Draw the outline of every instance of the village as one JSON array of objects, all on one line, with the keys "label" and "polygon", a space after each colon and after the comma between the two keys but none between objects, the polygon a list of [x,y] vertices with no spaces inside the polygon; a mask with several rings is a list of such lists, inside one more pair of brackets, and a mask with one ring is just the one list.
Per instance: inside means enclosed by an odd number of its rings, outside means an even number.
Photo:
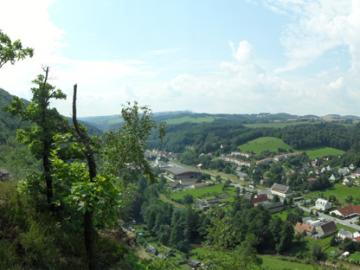
[{"label": "village", "polygon": [[[306,189],[295,189],[281,181],[272,183],[270,187],[265,185],[268,181],[264,172],[262,180],[254,181],[252,172],[256,171],[259,167],[270,166],[277,163],[283,165],[290,159],[295,159],[301,156],[301,152],[271,154],[256,161],[252,153],[238,152],[232,152],[228,154],[222,154],[217,158],[232,165],[234,169],[233,177],[227,174],[203,168],[203,164],[195,164],[191,166],[180,163],[175,154],[156,150],[152,150],[147,153],[152,162],[152,166],[159,169],[159,176],[165,179],[169,188],[174,195],[169,197],[176,201],[182,203],[180,194],[184,194],[182,199],[191,197],[194,207],[202,211],[206,211],[213,206],[225,205],[230,200],[229,195],[238,195],[248,199],[254,207],[262,207],[268,210],[272,215],[284,216],[291,209],[299,209],[302,215],[294,226],[295,234],[312,238],[315,242],[324,239],[331,239],[339,243],[346,241],[351,241],[355,243],[360,243],[360,202],[356,192],[349,192],[344,199],[344,194],[339,194],[337,199],[335,186],[348,190],[355,190],[360,184],[360,169],[351,164],[347,166],[331,166],[335,164],[334,158],[324,157],[302,162],[297,171],[287,168],[293,174],[298,173],[303,176],[307,186],[315,185],[325,177],[330,186],[322,190],[325,192]],[[352,250],[345,250],[334,254],[338,258],[344,260],[351,255]],[[222,190],[216,191],[217,185],[223,185]],[[326,190],[331,190],[334,194],[327,195]],[[203,190],[207,190],[204,194]]]}]

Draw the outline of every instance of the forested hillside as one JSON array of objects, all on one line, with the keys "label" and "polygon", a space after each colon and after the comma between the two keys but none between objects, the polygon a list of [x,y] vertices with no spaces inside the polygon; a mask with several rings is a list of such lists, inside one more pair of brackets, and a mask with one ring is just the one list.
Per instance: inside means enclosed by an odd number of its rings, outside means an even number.
[{"label": "forested hillside", "polygon": [[10,135],[14,135],[16,131],[16,129],[20,127],[26,123],[21,122],[19,118],[11,116],[8,112],[5,111],[5,107],[10,103],[13,98],[13,96],[11,95],[6,91],[0,88],[0,144],[4,144],[9,137]]},{"label": "forested hillside", "polygon": [[203,152],[207,153],[219,150],[221,145],[224,151],[235,151],[239,145],[251,140],[261,137],[267,136],[276,137],[281,139],[295,149],[304,149],[327,146],[341,149],[345,151],[349,150],[357,145],[360,139],[360,125],[357,124],[349,125],[338,123],[324,122],[293,125],[288,125],[281,128],[275,127],[249,127],[241,121],[233,120],[215,120],[214,122],[197,124],[193,123],[185,123],[177,125],[167,125],[167,134],[163,144],[154,136],[151,142],[151,146],[162,147],[166,150],[176,152],[181,152],[188,146],[193,146],[199,153]]}]

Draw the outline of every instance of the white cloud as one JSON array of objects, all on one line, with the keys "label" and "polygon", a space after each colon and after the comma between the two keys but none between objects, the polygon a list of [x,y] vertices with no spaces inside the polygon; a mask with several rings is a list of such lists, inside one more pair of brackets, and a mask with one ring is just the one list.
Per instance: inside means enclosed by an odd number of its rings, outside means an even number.
[{"label": "white cloud", "polygon": [[[0,86],[14,94],[26,98],[30,98],[31,81],[42,71],[42,66],[50,66],[50,79],[52,83],[59,87],[70,97],[73,83],[79,83],[79,96],[83,99],[79,103],[79,114],[98,114],[97,109],[103,113],[120,112],[120,105],[134,96],[129,94],[128,82],[149,78],[155,75],[155,70],[149,68],[143,61],[113,60],[81,60],[64,57],[61,50],[66,46],[66,32],[54,24],[49,16],[49,10],[54,1],[50,0],[39,0],[35,1],[19,0],[0,0],[1,13],[0,20],[1,30],[8,34],[12,39],[21,39],[23,45],[34,48],[34,57],[17,63],[14,65],[6,64],[0,73]],[[71,108],[69,100],[54,103],[62,113],[69,115]],[[108,108],[101,101],[113,103]],[[100,106],[104,106],[106,108],[101,111]],[[119,98],[118,103],[114,98]]]},{"label": "white cloud", "polygon": [[330,82],[329,84],[329,88],[335,89],[339,89],[343,86],[344,78],[342,77],[340,77],[334,81]]},{"label": "white cloud", "polygon": [[[35,48],[35,58],[19,62],[14,66],[8,65],[0,71],[0,86],[14,94],[29,98],[31,82],[37,74],[41,72],[41,65],[51,65],[51,81],[70,95],[74,82],[79,84],[79,115],[96,115],[120,113],[120,104],[137,99],[142,104],[150,105],[155,111],[191,109],[200,112],[251,113],[256,112],[286,112],[302,114],[313,113],[319,114],[334,113],[360,113],[355,103],[360,101],[360,82],[357,75],[360,68],[360,7],[359,1],[297,0],[264,0],[267,6],[277,12],[291,17],[291,23],[283,34],[282,41],[288,62],[281,70],[295,70],[299,67],[308,65],[327,51],[341,45],[349,49],[351,60],[351,70],[334,69],[326,66],[319,74],[307,76],[294,75],[290,77],[284,72],[275,72],[265,68],[257,62],[255,47],[246,40],[242,40],[237,44],[230,42],[233,59],[221,61],[211,71],[194,73],[181,73],[166,80],[159,77],[158,70],[165,70],[168,66],[159,67],[143,61],[115,60],[81,60],[64,57],[62,50],[66,45],[66,33],[52,22],[48,12],[53,1],[49,0],[28,1],[24,0],[0,0],[1,11],[0,22],[1,28],[13,38],[20,38],[24,44]],[[70,100],[56,104],[62,113],[70,114]],[[153,55],[164,55],[174,53],[179,49],[163,49],[149,52]]]},{"label": "white cloud", "polygon": [[251,57],[252,48],[250,43],[246,40],[241,40],[243,41],[240,41],[238,46],[236,49],[233,42],[229,42],[229,44],[233,52],[233,54],[236,60],[240,62],[244,62],[248,61]]}]

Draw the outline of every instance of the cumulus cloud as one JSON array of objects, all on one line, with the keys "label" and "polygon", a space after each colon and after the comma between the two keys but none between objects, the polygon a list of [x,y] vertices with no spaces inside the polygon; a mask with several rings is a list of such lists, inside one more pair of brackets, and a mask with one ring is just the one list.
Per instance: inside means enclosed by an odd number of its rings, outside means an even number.
[{"label": "cumulus cloud", "polygon": [[234,56],[237,61],[241,62],[245,62],[249,60],[251,56],[251,54],[252,48],[250,44],[247,40],[244,40],[240,41],[238,46],[235,50],[234,45],[231,41],[230,45],[233,51]]},{"label": "cumulus cloud", "polygon": [[[35,48],[34,58],[19,62],[15,66],[7,65],[0,73],[0,86],[22,97],[29,98],[32,79],[40,72],[43,65],[51,65],[51,81],[70,95],[73,82],[79,83],[79,115],[94,115],[119,113],[121,104],[127,101],[137,100],[142,104],[150,105],[155,111],[190,109],[199,112],[236,113],[275,112],[286,112],[302,114],[351,113],[360,113],[356,102],[360,102],[359,80],[357,75],[360,69],[360,3],[356,0],[340,0],[336,1],[318,0],[262,0],[265,5],[278,14],[286,15],[291,18],[282,35],[281,42],[288,62],[276,71],[270,70],[257,61],[256,46],[245,40],[230,42],[229,55],[232,59],[225,59],[206,71],[182,73],[165,78],[158,72],[171,67],[165,66],[158,66],[143,60],[117,60],[113,59],[93,60],[82,60],[65,57],[62,53],[62,48],[67,47],[65,31],[54,24],[49,16],[52,0],[27,1],[23,0],[0,0],[1,11],[0,22],[3,31],[10,34],[11,38],[20,38],[25,45]],[[330,50],[341,46],[348,48],[351,59],[351,65],[349,70],[324,66],[320,73],[305,76],[298,73],[288,77],[286,71],[296,71],[300,67],[307,66]],[[149,53],[155,56],[173,54],[182,48],[155,50]],[[55,103],[62,113],[70,114],[70,101]]]},{"label": "cumulus cloud", "polygon": [[[83,103],[79,105],[79,114],[96,114],[101,101],[110,102],[109,110],[104,109],[101,113],[120,112],[120,105],[133,98],[128,84],[139,78],[146,78],[154,76],[156,69],[150,69],[144,61],[132,60],[82,60],[65,57],[62,53],[62,48],[67,47],[65,31],[53,23],[49,15],[49,11],[54,1],[48,0],[27,1],[23,0],[0,0],[1,11],[0,22],[1,30],[8,34],[12,39],[21,39],[23,45],[34,48],[34,57],[17,63],[13,65],[8,64],[0,71],[0,86],[14,94],[26,98],[30,98],[30,93],[31,82],[37,74],[42,73],[42,66],[50,66],[50,82],[61,88],[66,94],[71,95],[71,88],[74,83],[79,83],[79,93]],[[71,107],[69,98],[68,101],[54,103],[62,113],[69,115]],[[115,98],[119,99],[118,103]]]}]

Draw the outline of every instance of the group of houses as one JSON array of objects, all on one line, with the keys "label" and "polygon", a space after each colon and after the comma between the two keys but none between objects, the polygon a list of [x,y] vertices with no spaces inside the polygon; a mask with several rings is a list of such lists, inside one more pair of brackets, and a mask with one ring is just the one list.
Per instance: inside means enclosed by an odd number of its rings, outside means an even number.
[{"label": "group of houses", "polygon": [[342,207],[334,210],[329,213],[332,215],[334,215],[343,219],[346,219],[360,216],[360,206],[358,205],[347,205],[349,206]]},{"label": "group of houses", "polygon": [[328,157],[323,159],[324,160],[318,159],[313,160],[310,164],[312,168],[309,172],[309,176],[310,176],[308,180],[310,182],[316,180],[316,177],[321,175],[324,174],[330,174],[329,181],[333,183],[338,180],[341,180],[342,185],[350,186],[354,184],[359,185],[360,185],[360,183],[357,181],[360,177],[360,168],[356,168],[353,163],[348,166],[337,168],[333,168],[329,165],[320,166],[323,161],[328,161]]},{"label": "group of houses", "polygon": [[302,222],[297,222],[294,228],[295,232],[298,234],[310,236],[314,238],[323,238],[327,236],[335,234],[337,232],[337,228],[335,222],[324,219],[313,219],[309,217],[302,218]]}]

